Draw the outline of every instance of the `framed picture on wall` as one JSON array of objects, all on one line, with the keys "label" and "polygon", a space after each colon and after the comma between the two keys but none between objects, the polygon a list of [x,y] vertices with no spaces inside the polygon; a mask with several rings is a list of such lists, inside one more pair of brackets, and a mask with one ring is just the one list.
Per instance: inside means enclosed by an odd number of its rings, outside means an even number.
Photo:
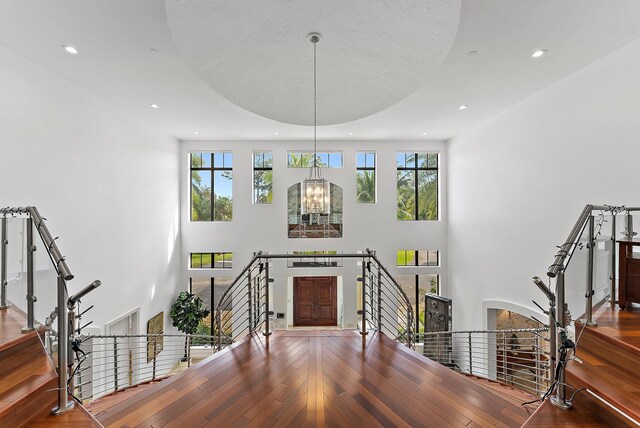
[{"label": "framed picture on wall", "polygon": [[[161,336],[164,332],[164,311],[162,311],[147,322],[147,335],[151,336],[147,338],[147,363],[151,362],[163,349],[163,337]],[[154,337],[152,335],[159,335]]]}]

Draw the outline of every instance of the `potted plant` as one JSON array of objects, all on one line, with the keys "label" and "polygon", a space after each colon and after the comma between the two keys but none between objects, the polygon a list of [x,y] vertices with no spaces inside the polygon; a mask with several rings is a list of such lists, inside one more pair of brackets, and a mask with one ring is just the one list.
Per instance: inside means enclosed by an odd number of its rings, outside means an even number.
[{"label": "potted plant", "polygon": [[[183,290],[179,295],[176,301],[171,308],[170,316],[172,320],[172,325],[185,334],[190,335],[195,333],[201,320],[209,315],[210,310],[204,307],[204,303],[201,298],[192,293]],[[182,361],[188,361],[189,357],[189,337],[185,337],[185,351]]]}]

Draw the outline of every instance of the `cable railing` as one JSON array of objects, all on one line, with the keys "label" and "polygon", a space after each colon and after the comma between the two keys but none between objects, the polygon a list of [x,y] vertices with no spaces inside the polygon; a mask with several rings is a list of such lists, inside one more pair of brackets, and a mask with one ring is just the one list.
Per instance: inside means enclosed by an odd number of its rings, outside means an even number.
[{"label": "cable railing", "polygon": [[[13,293],[13,302],[26,313],[27,324],[21,331],[28,332],[40,327],[36,321],[36,282],[42,283],[38,290],[42,302],[58,302],[56,307],[52,312],[50,307],[39,314],[50,314],[44,327],[47,329],[47,337],[44,344],[50,354],[55,352],[54,362],[57,366],[58,384],[57,389],[58,393],[57,406],[51,411],[55,414],[61,414],[71,409],[74,404],[69,398],[69,390],[73,388],[72,381],[73,362],[70,358],[70,351],[73,338],[81,332],[81,314],[77,314],[77,305],[82,297],[100,285],[100,281],[95,281],[78,293],[69,298],[67,284],[74,276],[58,246],[55,238],[51,234],[43,218],[36,207],[8,207],[0,209],[0,309],[8,308],[8,294]],[[34,238],[34,230],[40,237],[47,257],[52,263],[54,280],[46,272],[52,268],[44,268],[48,263],[38,259],[38,253]],[[14,296],[26,296],[23,307],[21,299]],[[53,323],[57,317],[57,330],[53,328]]]},{"label": "cable railing", "polygon": [[548,328],[530,329],[484,330],[418,333],[416,341],[422,343],[423,355],[445,366],[460,372],[505,383],[539,396],[545,393],[549,387],[550,371],[548,341]]},{"label": "cable railing", "polygon": [[107,395],[138,385],[160,380],[181,372],[196,363],[215,353],[217,349],[217,337],[201,335],[169,334],[159,334],[157,335],[96,335],[82,336],[74,348],[78,362],[74,374],[74,385],[73,396],[85,404]]},{"label": "cable railing", "polygon": [[[633,227],[634,213],[640,212],[640,207],[631,207],[611,205],[586,205],[581,213],[564,243],[559,246],[553,262],[547,272],[549,286],[537,276],[533,278],[534,283],[545,295],[549,302],[548,310],[535,303],[549,318],[549,341],[551,384],[548,394],[552,403],[560,408],[567,409],[572,407],[566,396],[565,368],[570,354],[579,343],[571,338],[576,326],[571,323],[577,319],[584,326],[594,326],[598,324],[593,320],[593,309],[607,302],[613,307],[616,302],[617,278],[617,264],[616,241],[621,237],[628,239],[633,238],[636,234]],[[624,230],[618,231],[619,221],[624,221]]]},{"label": "cable railing", "polygon": [[[220,299],[215,310],[215,320],[213,324],[212,334],[216,336],[219,349],[238,341],[247,335],[260,331],[266,336],[271,335],[273,313],[270,303],[273,279],[270,275],[270,264],[277,260],[287,259],[300,259],[300,254],[272,254],[258,252],[236,278]],[[359,313],[358,328],[361,334],[366,335],[369,330],[377,330],[413,348],[415,325],[412,305],[401,287],[380,262],[374,252],[367,249],[363,253],[349,254],[320,254],[316,256],[324,261],[331,259],[343,259],[355,261],[360,272],[359,279],[362,289]],[[313,255],[306,254],[305,259],[313,258]]]}]

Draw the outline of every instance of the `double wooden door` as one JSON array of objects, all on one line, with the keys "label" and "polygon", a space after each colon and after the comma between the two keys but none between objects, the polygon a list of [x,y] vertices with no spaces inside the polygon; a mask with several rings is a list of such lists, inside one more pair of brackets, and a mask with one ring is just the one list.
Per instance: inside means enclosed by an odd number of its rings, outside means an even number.
[{"label": "double wooden door", "polygon": [[337,281],[335,276],[328,277],[298,277],[294,278],[293,307],[294,311],[294,326],[337,326]]}]

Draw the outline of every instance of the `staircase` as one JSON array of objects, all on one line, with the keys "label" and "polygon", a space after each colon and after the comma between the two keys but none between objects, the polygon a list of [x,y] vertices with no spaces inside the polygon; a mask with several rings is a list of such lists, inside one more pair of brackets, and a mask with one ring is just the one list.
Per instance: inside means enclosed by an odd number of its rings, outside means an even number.
[{"label": "staircase", "polygon": [[[600,309],[593,317],[599,322],[599,327],[586,327],[579,324],[576,329],[578,334],[583,330],[579,341],[575,360],[567,367],[567,380],[569,384],[578,388],[586,388],[602,400],[590,394],[578,393],[577,399],[587,401],[598,409],[598,415],[606,422],[614,426],[639,426],[640,416],[640,357],[640,305],[636,305],[629,311],[612,310],[607,306]],[[625,414],[636,422],[631,421],[621,413]],[[607,401],[608,405],[601,400]]]},{"label": "staircase", "polygon": [[101,427],[81,406],[77,405],[70,411],[58,416],[51,415],[51,410],[57,405],[57,374],[51,361],[42,344],[43,328],[23,334],[19,331],[26,323],[26,317],[18,311],[10,307],[0,310],[0,381],[0,427],[68,426]]}]

